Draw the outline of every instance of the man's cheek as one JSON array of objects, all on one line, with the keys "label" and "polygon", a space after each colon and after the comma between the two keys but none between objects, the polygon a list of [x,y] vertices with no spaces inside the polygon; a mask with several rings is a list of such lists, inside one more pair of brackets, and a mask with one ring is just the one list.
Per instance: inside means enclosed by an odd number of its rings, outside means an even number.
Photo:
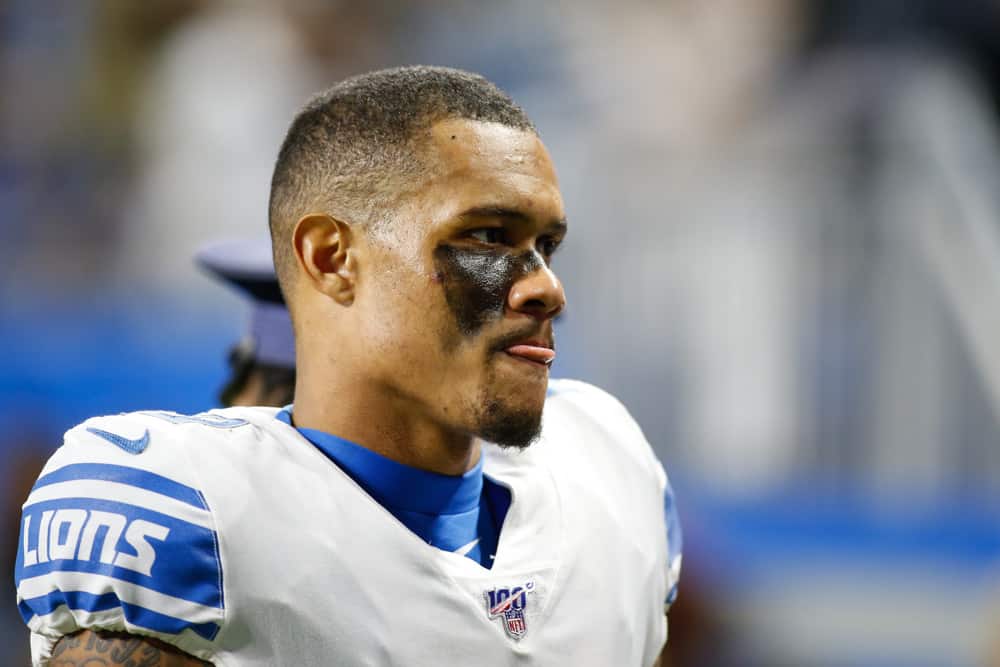
[{"label": "man's cheek", "polygon": [[436,273],[435,278],[443,287],[447,304],[462,334],[469,338],[480,331],[485,324],[503,317],[508,294],[514,283],[522,277],[541,268],[541,260],[536,253],[529,251],[517,254],[487,250],[461,249],[449,246],[439,246],[434,253]]}]

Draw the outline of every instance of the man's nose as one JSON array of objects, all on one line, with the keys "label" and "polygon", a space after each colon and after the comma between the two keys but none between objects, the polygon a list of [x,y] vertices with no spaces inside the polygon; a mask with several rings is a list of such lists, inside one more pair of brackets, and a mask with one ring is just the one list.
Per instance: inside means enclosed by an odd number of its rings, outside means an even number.
[{"label": "man's nose", "polygon": [[508,305],[511,310],[530,315],[539,320],[553,319],[566,305],[566,298],[562,284],[550,267],[543,263],[541,267],[524,276],[515,282],[510,290],[508,297]]}]

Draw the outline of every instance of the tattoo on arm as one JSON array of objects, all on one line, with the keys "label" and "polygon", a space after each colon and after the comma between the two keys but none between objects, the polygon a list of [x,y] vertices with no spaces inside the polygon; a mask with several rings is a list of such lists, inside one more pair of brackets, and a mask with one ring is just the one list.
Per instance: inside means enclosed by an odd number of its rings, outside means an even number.
[{"label": "tattoo on arm", "polygon": [[96,632],[85,630],[78,633],[62,637],[53,648],[51,667],[196,667],[210,664],[186,654],[171,646],[156,639],[114,632]]}]

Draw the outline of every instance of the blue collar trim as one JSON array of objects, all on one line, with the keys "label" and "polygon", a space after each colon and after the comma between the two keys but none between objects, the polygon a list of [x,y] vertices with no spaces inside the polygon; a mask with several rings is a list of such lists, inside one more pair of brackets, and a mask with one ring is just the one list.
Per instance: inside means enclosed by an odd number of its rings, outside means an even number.
[{"label": "blue collar trim", "polygon": [[[353,442],[319,430],[296,427],[299,432],[346,472],[371,495],[388,509],[440,516],[467,513],[479,507],[483,486],[483,461],[481,456],[475,467],[460,476],[445,475],[419,469],[396,462]],[[277,413],[278,419],[294,427],[289,406]]]}]

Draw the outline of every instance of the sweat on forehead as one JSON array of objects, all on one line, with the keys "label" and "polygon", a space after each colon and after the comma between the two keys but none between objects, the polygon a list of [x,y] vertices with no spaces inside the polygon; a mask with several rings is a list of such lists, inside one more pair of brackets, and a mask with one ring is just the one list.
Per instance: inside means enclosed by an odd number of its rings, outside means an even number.
[{"label": "sweat on forehead", "polygon": [[502,91],[480,75],[443,67],[411,66],[376,71],[350,78],[316,96],[294,119],[279,152],[272,178],[269,208],[269,222],[279,280],[286,286],[294,271],[290,235],[299,217],[308,212],[328,212],[354,225],[380,221],[391,216],[391,205],[408,178],[419,172],[421,165],[413,151],[413,138],[439,120],[457,118],[491,122],[534,133],[535,129],[522,109]]}]

